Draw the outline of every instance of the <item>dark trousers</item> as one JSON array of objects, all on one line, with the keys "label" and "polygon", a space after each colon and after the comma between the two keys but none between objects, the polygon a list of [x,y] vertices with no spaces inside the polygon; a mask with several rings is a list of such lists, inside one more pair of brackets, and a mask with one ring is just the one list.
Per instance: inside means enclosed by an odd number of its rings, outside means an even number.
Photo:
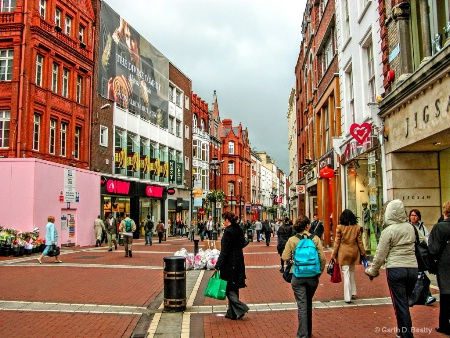
[{"label": "dark trousers", "polygon": [[412,328],[412,321],[409,309],[409,299],[415,286],[417,280],[418,268],[387,268],[386,270],[387,280],[397,321],[398,331],[399,337],[413,337]]},{"label": "dark trousers", "polygon": [[266,245],[269,245],[270,244],[271,232],[265,232],[265,239]]},{"label": "dark trousers", "polygon": [[162,232],[158,232],[158,235],[159,243],[161,243],[163,236],[164,233]]},{"label": "dark trousers", "polygon": [[261,242],[260,241],[261,230],[256,230],[257,234],[257,242]]},{"label": "dark trousers", "polygon": [[312,299],[317,288],[318,287],[319,279],[318,277],[298,278],[293,275],[292,278],[291,284],[297,304],[298,310],[298,323],[297,338],[311,337],[312,333]]},{"label": "dark trousers", "polygon": [[450,294],[440,294],[440,305],[439,322],[439,326],[442,330],[448,334],[450,334]]},{"label": "dark trousers", "polygon": [[234,287],[230,285],[232,283],[228,284],[227,283],[226,295],[228,299],[228,308],[227,312],[228,316],[233,317],[231,318],[236,318],[242,315],[243,315],[249,311],[249,307],[246,304],[239,300],[239,289]]}]

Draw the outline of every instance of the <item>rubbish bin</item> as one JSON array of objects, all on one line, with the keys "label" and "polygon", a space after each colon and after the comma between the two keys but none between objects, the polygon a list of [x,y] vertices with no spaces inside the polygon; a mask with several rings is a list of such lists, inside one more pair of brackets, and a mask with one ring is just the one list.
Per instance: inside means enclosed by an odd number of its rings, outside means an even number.
[{"label": "rubbish bin", "polygon": [[124,245],[123,235],[121,234],[119,234],[119,245],[122,246]]},{"label": "rubbish bin", "polygon": [[253,231],[250,229],[248,229],[247,232],[247,238],[249,242],[253,242]]},{"label": "rubbish bin", "polygon": [[186,310],[186,261],[184,257],[174,256],[164,257],[164,311],[179,312]]},{"label": "rubbish bin", "polygon": [[218,236],[218,232],[215,230],[213,230],[212,233],[212,240],[217,240]]}]

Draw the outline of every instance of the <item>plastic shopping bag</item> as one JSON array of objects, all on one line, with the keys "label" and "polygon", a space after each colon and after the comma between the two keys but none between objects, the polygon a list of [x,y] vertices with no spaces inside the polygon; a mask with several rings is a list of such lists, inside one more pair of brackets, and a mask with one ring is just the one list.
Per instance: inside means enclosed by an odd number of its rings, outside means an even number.
[{"label": "plastic shopping bag", "polygon": [[220,272],[216,270],[210,279],[204,293],[204,296],[216,299],[223,300],[226,298],[226,291],[227,281],[220,279]]}]

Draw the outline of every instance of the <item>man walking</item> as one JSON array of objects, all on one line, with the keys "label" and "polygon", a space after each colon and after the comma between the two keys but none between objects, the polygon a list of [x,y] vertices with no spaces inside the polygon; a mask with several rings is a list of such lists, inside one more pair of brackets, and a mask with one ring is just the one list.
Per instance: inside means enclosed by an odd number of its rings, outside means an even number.
[{"label": "man walking", "polygon": [[109,251],[112,251],[112,242],[114,242],[115,246],[115,250],[117,250],[117,222],[112,213],[110,213],[108,218],[106,221],[106,231],[109,248]]},{"label": "man walking", "polygon": [[154,226],[154,224],[150,217],[150,215],[147,215],[147,220],[144,227],[145,235],[145,245],[149,245],[148,244],[152,245],[152,241]]},{"label": "man walking", "polygon": [[257,235],[257,242],[260,242],[261,238],[262,224],[259,219],[255,222],[255,228]]},{"label": "man walking", "polygon": [[322,221],[320,221],[317,214],[314,214],[313,217],[314,220],[311,222],[310,233],[313,234],[317,235],[321,240],[324,232],[324,226]]},{"label": "man walking", "polygon": [[129,217],[131,215],[127,212],[125,217],[120,224],[120,231],[122,232],[124,245],[125,249],[125,257],[132,257],[132,250],[133,232],[136,231],[136,225],[134,221]]}]

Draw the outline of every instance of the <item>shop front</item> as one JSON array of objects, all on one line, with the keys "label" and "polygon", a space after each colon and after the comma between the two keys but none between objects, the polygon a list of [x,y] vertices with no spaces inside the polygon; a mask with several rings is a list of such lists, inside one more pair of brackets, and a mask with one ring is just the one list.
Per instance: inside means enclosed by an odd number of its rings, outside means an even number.
[{"label": "shop front", "polygon": [[[340,148],[341,153],[340,158],[343,192],[344,203],[342,209],[350,209],[360,220],[359,225],[364,226],[364,216],[367,212],[366,208],[369,209],[370,220],[365,223],[371,223],[375,238],[379,238],[381,231],[381,226],[379,218],[380,212],[384,202],[383,185],[383,168],[382,149],[379,141],[378,134],[374,127],[368,123],[364,123],[364,133],[360,133],[363,137],[350,137]],[[376,249],[375,244],[370,246]],[[367,249],[369,244],[365,244]]]},{"label": "shop front", "polygon": [[119,223],[125,216],[128,212],[131,218],[135,221],[137,227],[134,238],[138,238],[142,232],[142,228],[148,215],[156,224],[160,219],[164,220],[164,207],[165,187],[156,185],[147,184],[142,182],[120,179],[113,177],[101,176],[101,203],[102,207],[101,214],[101,218],[106,219],[112,213]]}]

